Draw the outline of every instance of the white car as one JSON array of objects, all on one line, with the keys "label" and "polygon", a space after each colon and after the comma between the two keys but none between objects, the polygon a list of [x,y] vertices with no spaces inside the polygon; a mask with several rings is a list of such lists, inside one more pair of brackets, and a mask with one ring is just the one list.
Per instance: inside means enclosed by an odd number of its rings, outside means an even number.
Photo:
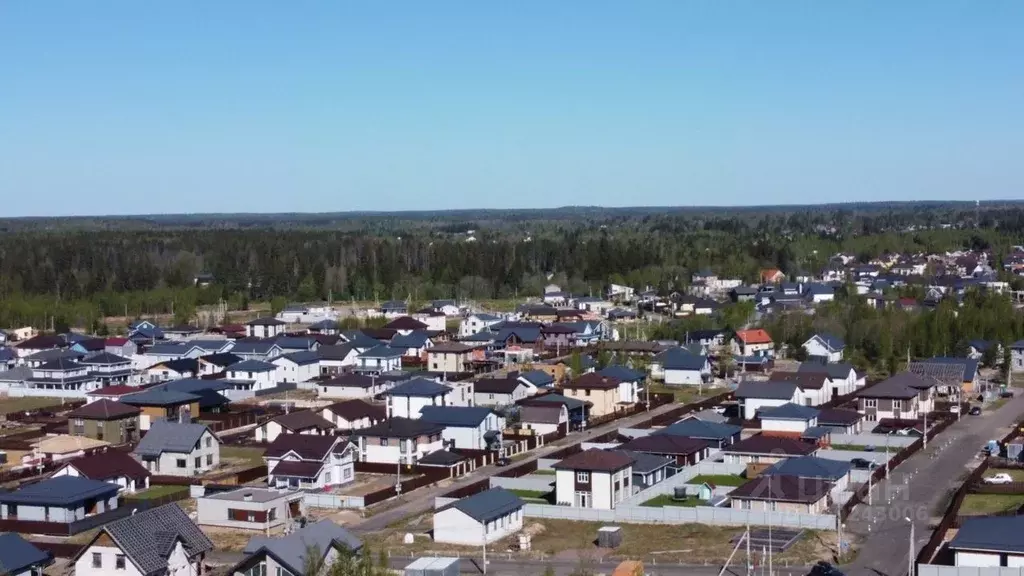
[{"label": "white car", "polygon": [[949,411],[953,414],[959,414],[961,410],[961,406],[959,404],[955,404],[950,407]]},{"label": "white car", "polygon": [[1009,484],[1014,482],[1013,478],[1009,474],[1005,473],[998,473],[998,474],[984,478],[984,482],[987,484]]}]

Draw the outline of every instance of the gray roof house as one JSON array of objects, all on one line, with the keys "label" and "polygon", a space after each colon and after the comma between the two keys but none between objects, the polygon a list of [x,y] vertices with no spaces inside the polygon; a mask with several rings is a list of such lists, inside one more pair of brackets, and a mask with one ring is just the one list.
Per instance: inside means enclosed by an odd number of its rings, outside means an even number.
[{"label": "gray roof house", "polygon": [[206,554],[214,548],[211,541],[177,504],[172,503],[136,513],[106,525],[72,560],[76,574],[116,573],[125,570],[128,562],[135,568],[135,573],[147,576],[184,573],[199,574]]},{"label": "gray roof house", "polygon": [[[326,569],[339,556],[338,551],[354,553],[362,549],[362,542],[345,528],[325,519],[308,525],[283,537],[254,536],[250,539],[243,552],[246,556],[241,562],[229,570],[227,574],[265,574],[269,576],[276,574],[286,573],[297,575],[305,574],[308,566],[316,564]],[[320,557],[307,558],[307,555],[315,551]],[[265,565],[265,570],[258,569],[261,564]]]},{"label": "gray roof house", "polygon": [[739,440],[742,431],[742,427],[729,424],[709,422],[695,418],[686,418],[651,434],[655,435],[666,434],[698,439],[707,440],[719,448],[733,443]]},{"label": "gray roof house", "polygon": [[141,459],[144,465],[151,473],[158,474],[182,476],[191,476],[205,472],[217,466],[220,460],[220,441],[204,424],[171,422],[160,420],[152,423],[150,429],[140,441],[133,453]]},{"label": "gray roof house", "polygon": [[846,461],[810,456],[801,456],[780,461],[761,473],[763,475],[781,475],[794,476],[802,478],[822,479],[830,482],[837,483],[847,477],[852,469],[852,465]]},{"label": "gray roof house", "polygon": [[45,552],[36,547],[17,533],[2,533],[0,537],[0,573],[7,575],[20,576],[42,574],[43,568],[53,563],[53,556],[49,552]]},{"label": "gray roof house", "polygon": [[1024,556],[1024,540],[1019,536],[1024,529],[1024,516],[992,516],[990,517],[968,517],[962,523],[954,538],[948,544],[948,548],[954,553],[955,567],[966,567],[997,566],[1008,564],[1011,557],[1016,566]]},{"label": "gray roof house", "polygon": [[82,525],[79,521],[87,519],[100,520],[104,518],[112,519],[122,515],[118,509],[118,496],[119,486],[115,484],[81,477],[64,475],[45,479],[35,483],[24,485],[12,491],[0,494],[0,517],[4,520],[15,520],[67,524],[70,530],[78,532],[84,531],[96,525],[88,526]]},{"label": "gray roof house", "polygon": [[520,497],[504,488],[496,487],[456,501],[435,510],[433,518],[434,528],[434,541],[451,544],[476,545],[493,542],[519,531],[523,525],[523,510],[525,503]]}]

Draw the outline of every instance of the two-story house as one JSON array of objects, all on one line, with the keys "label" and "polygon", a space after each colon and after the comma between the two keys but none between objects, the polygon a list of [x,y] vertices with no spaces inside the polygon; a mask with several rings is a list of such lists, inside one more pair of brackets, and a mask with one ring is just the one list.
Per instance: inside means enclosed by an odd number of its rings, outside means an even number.
[{"label": "two-story house", "polygon": [[124,404],[140,408],[139,424],[142,431],[148,430],[154,422],[162,420],[177,421],[181,420],[188,421],[199,416],[201,396],[195,394],[160,388],[149,388],[142,391],[120,396],[119,401]]},{"label": "two-story house", "polygon": [[347,399],[373,398],[394,386],[394,380],[370,374],[342,373],[327,380],[323,380],[316,383],[318,398],[333,399],[349,398]]},{"label": "two-story house", "polygon": [[191,477],[214,469],[220,462],[220,440],[205,425],[186,422],[155,421],[150,427],[133,452],[144,464],[149,471],[154,474]]},{"label": "two-story house", "polygon": [[740,384],[733,395],[740,403],[741,416],[746,420],[751,420],[757,417],[758,412],[764,408],[775,407],[788,403],[799,403],[800,399],[798,386],[792,382],[786,381],[774,381],[760,382],[748,381]]},{"label": "two-story house", "polygon": [[141,429],[140,421],[141,408],[106,399],[101,399],[86,404],[68,413],[68,434],[75,436],[82,436],[110,442],[114,444],[125,444],[138,441]]},{"label": "two-story house", "polygon": [[352,399],[328,405],[321,410],[321,416],[340,430],[355,430],[371,426],[386,419],[386,407],[376,404],[372,404],[360,399]]},{"label": "two-story house", "polygon": [[284,333],[286,330],[287,324],[283,321],[274,318],[268,317],[266,318],[259,318],[249,321],[246,325],[246,336],[258,338],[272,338]]},{"label": "two-story house", "polygon": [[769,382],[788,382],[797,386],[797,403],[806,406],[816,406],[824,404],[833,398],[829,375],[826,371],[786,371],[776,370],[770,375]]},{"label": "two-story house", "polygon": [[22,393],[27,396],[46,396],[80,398],[85,398],[86,393],[101,388],[101,382],[90,370],[89,366],[72,359],[61,358],[32,368],[32,375],[24,381],[25,387]]},{"label": "two-story house", "polygon": [[466,317],[461,321],[458,332],[459,338],[463,338],[488,330],[495,325],[501,323],[504,319],[495,315],[483,313],[477,313]]},{"label": "two-story house", "polygon": [[354,481],[354,448],[346,439],[336,436],[325,436],[289,434],[280,434],[267,448],[264,457],[268,470],[268,486],[281,488],[288,487],[292,488],[317,489],[348,483]]},{"label": "two-story house", "polygon": [[214,547],[212,542],[177,503],[172,503],[136,513],[105,525],[70,561],[76,576],[105,576],[122,573],[134,576],[185,575],[198,575],[203,573],[203,563],[206,556]]},{"label": "two-story house", "polygon": [[274,388],[277,384],[278,366],[272,362],[257,360],[244,360],[226,368],[226,378],[236,390],[250,390],[254,392]]},{"label": "two-story house", "polygon": [[762,329],[751,329],[747,330],[737,330],[732,341],[732,354],[738,356],[748,357],[752,356],[757,357],[761,356],[774,357],[775,353],[775,346],[771,337],[768,332]]},{"label": "two-story house", "polygon": [[354,431],[352,438],[358,447],[358,460],[366,462],[414,464],[426,455],[442,449],[445,426],[430,422],[402,417],[392,417],[375,425]]},{"label": "two-story house", "polygon": [[[567,397],[591,403],[590,415],[595,416],[601,416],[613,413],[632,405],[637,401],[638,392],[636,382],[624,382],[614,377],[606,376],[595,372],[581,375],[564,386],[563,393]],[[628,397],[630,402],[623,401]]]},{"label": "two-story house", "polygon": [[420,411],[420,420],[444,427],[443,438],[447,449],[500,450],[502,442],[502,431],[505,426],[505,419],[488,408],[482,407],[452,406],[424,406]]},{"label": "two-story house", "polygon": [[132,360],[105,352],[91,356],[86,356],[80,362],[86,366],[91,374],[100,382],[101,386],[105,386],[128,383],[132,373]]},{"label": "two-story house", "polygon": [[474,403],[479,406],[508,406],[529,396],[531,386],[517,376],[510,375],[505,378],[486,378],[475,381],[473,386],[474,392]]},{"label": "two-story house", "polygon": [[314,350],[307,350],[288,353],[277,357],[270,362],[276,366],[275,382],[290,383],[303,383],[308,382],[320,375],[320,358],[318,352]]},{"label": "two-story house", "polygon": [[333,423],[325,419],[317,412],[308,409],[288,413],[277,416],[257,427],[255,434],[256,440],[262,442],[273,442],[280,434],[317,435],[333,435],[336,429]]},{"label": "two-story house", "polygon": [[613,509],[621,502],[632,495],[632,465],[635,459],[626,452],[618,450],[604,450],[594,448],[574,454],[552,465],[556,472],[556,500],[558,504],[581,508]]},{"label": "two-story house", "polygon": [[459,373],[469,371],[470,362],[472,358],[472,354],[475,347],[464,343],[456,342],[437,343],[427,350],[427,369],[433,372],[450,373]]},{"label": "two-story house", "polygon": [[421,378],[415,378],[397,385],[385,392],[388,419],[397,417],[414,419],[419,418],[420,410],[425,406],[442,406],[450,404],[449,396],[452,392],[452,388],[434,381]]},{"label": "two-story house", "polygon": [[397,349],[384,345],[380,345],[373,348],[368,349],[361,353],[356,358],[356,364],[353,369],[360,373],[371,375],[378,375],[389,372],[401,370],[402,364],[402,350]]},{"label": "two-story house", "polygon": [[857,393],[858,410],[867,422],[875,422],[882,419],[911,420],[918,420],[921,414],[928,411],[922,409],[922,403],[932,403],[934,384],[908,372],[902,372]]},{"label": "two-story house", "polygon": [[335,375],[343,372],[345,368],[357,365],[357,358],[360,352],[355,346],[349,343],[337,343],[332,345],[321,345],[317,350],[321,374],[328,375]]}]

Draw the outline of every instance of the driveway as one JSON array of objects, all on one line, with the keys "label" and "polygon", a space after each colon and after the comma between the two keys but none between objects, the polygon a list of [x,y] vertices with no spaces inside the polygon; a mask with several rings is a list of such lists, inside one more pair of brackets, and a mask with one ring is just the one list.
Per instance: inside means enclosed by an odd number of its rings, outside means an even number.
[{"label": "driveway", "polygon": [[[1018,396],[995,411],[978,416],[964,416],[929,443],[927,447],[893,470],[892,477],[876,486],[872,508],[863,503],[856,508],[846,524],[847,531],[860,537],[862,543],[857,558],[844,572],[854,576],[867,575],[902,576],[906,574],[910,549],[910,526],[905,517],[913,522],[915,531],[914,556],[925,545],[933,532],[929,528],[930,519],[943,515],[944,511],[935,509],[949,492],[958,488],[963,474],[981,463],[976,456],[986,441],[1004,437],[1024,411],[1024,396]],[[891,495],[891,503],[886,502]]]},{"label": "driveway", "polygon": [[[453,490],[479,481],[494,475],[503,469],[491,465],[479,468],[472,473],[447,486],[425,487],[398,498],[400,505],[390,507],[356,524],[348,526],[352,531],[365,533],[381,530],[392,524],[405,518],[421,514],[433,508],[435,498]],[[632,426],[655,415],[662,414],[680,406],[673,403],[599,426],[581,433],[573,433],[565,438],[529,452],[527,457],[514,461],[515,465],[545,457],[549,454],[567,446],[585,441],[590,437],[599,435],[624,427]]]}]

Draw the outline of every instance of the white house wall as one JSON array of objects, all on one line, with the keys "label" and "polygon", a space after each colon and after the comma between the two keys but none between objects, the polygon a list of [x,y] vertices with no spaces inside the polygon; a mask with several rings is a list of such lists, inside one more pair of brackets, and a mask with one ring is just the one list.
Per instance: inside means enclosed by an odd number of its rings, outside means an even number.
[{"label": "white house wall", "polygon": [[452,507],[434,514],[434,542],[471,546],[482,546],[485,541],[489,544],[505,538],[517,532],[522,529],[524,515],[522,507],[492,521],[486,525],[467,515],[456,508]]}]

